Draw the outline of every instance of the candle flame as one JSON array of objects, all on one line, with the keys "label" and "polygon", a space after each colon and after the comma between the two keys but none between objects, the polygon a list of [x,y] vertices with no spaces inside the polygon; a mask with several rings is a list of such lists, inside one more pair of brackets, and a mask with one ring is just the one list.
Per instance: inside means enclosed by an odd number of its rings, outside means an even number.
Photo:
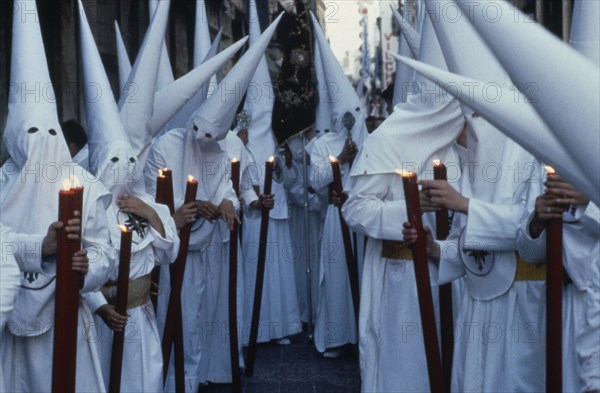
[{"label": "candle flame", "polygon": [[123,233],[124,232],[128,232],[128,228],[127,227],[123,225],[117,224],[117,225]]},{"label": "candle flame", "polygon": [[238,159],[235,157],[234,156],[231,160],[231,164],[232,163],[238,162]]},{"label": "candle flame", "polygon": [[165,177],[163,173],[163,170],[159,169],[158,172],[158,176],[162,178]]},{"label": "candle flame", "polygon": [[433,160],[434,166],[438,166],[441,165],[441,161],[439,159],[435,159]]},{"label": "candle flame", "polygon": [[338,161],[337,158],[332,155],[329,155],[329,159],[331,163],[337,162]]},{"label": "candle flame", "polygon": [[549,175],[550,174],[555,174],[556,172],[554,168],[548,165],[545,165],[545,168]]},{"label": "candle flame", "polygon": [[164,171],[168,171],[169,170],[168,167],[166,167],[162,170]]},{"label": "candle flame", "polygon": [[416,172],[407,171],[400,169],[396,169],[395,173],[403,177],[410,177],[414,175],[415,173]]},{"label": "candle flame", "polygon": [[63,183],[63,188],[65,191],[69,191],[71,188],[71,183],[69,179],[64,179],[62,183]]},{"label": "candle flame", "polygon": [[81,188],[81,184],[76,176],[73,176],[72,180],[72,184],[74,188]]},{"label": "candle flame", "polygon": [[273,163],[275,161],[275,157],[273,156],[271,156],[268,160],[268,162]]},{"label": "candle flame", "polygon": [[188,182],[194,182],[195,180],[194,176],[190,175],[188,175]]}]

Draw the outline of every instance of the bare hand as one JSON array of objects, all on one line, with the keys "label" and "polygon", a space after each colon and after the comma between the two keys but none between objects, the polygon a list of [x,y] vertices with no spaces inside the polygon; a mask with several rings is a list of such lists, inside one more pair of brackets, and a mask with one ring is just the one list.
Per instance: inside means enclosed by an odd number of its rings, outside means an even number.
[{"label": "bare hand", "polygon": [[99,308],[96,312],[103,320],[109,328],[113,330],[118,332],[123,331],[126,325],[128,320],[128,316],[124,316],[116,312],[115,307],[109,304],[105,304]]},{"label": "bare hand", "polygon": [[441,210],[441,207],[432,203],[423,190],[419,190],[419,194],[421,213],[432,212],[438,211]]},{"label": "bare hand", "polygon": [[117,201],[117,205],[123,212],[137,215],[138,216],[150,220],[155,213],[155,211],[147,204],[139,198],[127,195],[121,195]]},{"label": "bare hand", "polygon": [[535,212],[529,226],[529,232],[531,237],[535,239],[539,237],[543,231],[548,220],[562,219],[563,213],[569,204],[566,199],[564,199],[552,194],[544,193],[536,198],[535,208]]},{"label": "bare hand", "polygon": [[87,249],[83,249],[74,253],[72,260],[72,270],[79,272],[84,275],[88,274],[89,268],[89,260],[87,256]]},{"label": "bare hand", "polygon": [[[423,233],[426,245],[427,254],[429,259],[439,263],[440,255],[439,245],[434,241],[432,233],[430,228],[424,225],[423,229]],[[409,222],[405,222],[403,225],[403,239],[406,246],[411,246],[415,245],[418,239],[418,233],[415,227]]]},{"label": "bare hand", "polygon": [[[57,250],[58,236],[58,232],[63,226],[63,222],[57,221],[50,224],[47,233],[42,242],[42,257],[48,257],[56,254]],[[68,221],[65,230],[67,233],[67,239],[74,241],[80,241],[81,222],[80,218],[73,218]],[[81,212],[75,211],[74,213],[75,217],[79,217]]]},{"label": "bare hand", "polygon": [[586,205],[589,201],[584,194],[580,192],[563,178],[558,175],[553,175],[547,179],[547,180],[544,184],[546,187],[546,194],[550,194],[563,199],[563,205],[567,206],[570,205]]},{"label": "bare hand", "polygon": [[233,230],[234,224],[235,222],[240,223],[240,220],[233,204],[230,200],[224,199],[221,203],[218,208],[221,217],[225,222],[229,230]]},{"label": "bare hand", "polygon": [[202,217],[209,220],[216,220],[219,216],[219,207],[215,205],[209,201],[196,201],[197,214]]},{"label": "bare hand", "polygon": [[340,154],[337,158],[340,163],[340,165],[351,161],[354,159],[358,151],[356,144],[352,139],[348,138],[341,153]]},{"label": "bare hand", "polygon": [[187,224],[191,224],[196,220],[197,212],[196,202],[192,202],[182,206],[174,213],[173,218],[175,222],[177,229],[181,229]]},{"label": "bare hand", "polygon": [[431,205],[435,205],[446,208],[453,211],[468,214],[469,201],[470,200],[462,195],[452,187],[450,185],[447,181],[441,180],[422,180],[418,183],[422,185],[422,187],[425,195]]},{"label": "bare hand", "polygon": [[254,201],[251,205],[252,208],[259,210],[267,209],[268,210],[272,209],[274,206],[275,201],[275,197],[273,193],[267,195],[263,194],[259,195],[259,196],[258,200]]},{"label": "bare hand", "polygon": [[338,192],[334,190],[332,193],[332,201],[335,206],[342,206],[346,202],[348,198],[348,194],[344,192],[341,192],[341,195],[337,193]]}]

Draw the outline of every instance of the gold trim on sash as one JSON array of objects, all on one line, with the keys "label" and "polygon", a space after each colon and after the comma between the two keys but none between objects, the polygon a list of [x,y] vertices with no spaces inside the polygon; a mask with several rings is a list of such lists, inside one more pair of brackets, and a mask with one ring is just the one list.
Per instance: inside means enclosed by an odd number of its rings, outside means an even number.
[{"label": "gold trim on sash", "polygon": [[537,264],[526,262],[521,256],[517,254],[517,265],[515,277],[514,281],[546,281],[546,264]]},{"label": "gold trim on sash", "polygon": [[[152,283],[150,274],[129,281],[127,310],[144,305],[150,300],[150,291]],[[102,288],[101,290],[110,305],[116,305],[117,298],[116,281],[108,281]],[[113,288],[114,295],[112,297],[110,294]]]},{"label": "gold trim on sash", "polygon": [[413,260],[412,252],[409,248],[404,245],[404,242],[400,241],[382,240],[382,249],[381,256],[382,258],[402,260]]}]

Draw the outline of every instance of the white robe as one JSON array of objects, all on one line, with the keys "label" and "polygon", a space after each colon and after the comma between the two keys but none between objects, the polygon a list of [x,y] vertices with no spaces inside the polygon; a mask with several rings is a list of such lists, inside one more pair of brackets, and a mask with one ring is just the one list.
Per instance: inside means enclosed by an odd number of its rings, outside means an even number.
[{"label": "white robe", "polygon": [[[6,367],[4,371],[4,385],[11,392],[50,391],[51,385],[54,327],[54,305],[56,264],[54,257],[44,260],[40,258],[41,253],[34,253],[25,258],[17,259],[20,268],[23,272],[21,277],[22,287],[17,296],[13,313],[7,325],[8,332],[2,362]],[[69,168],[84,185],[84,202],[82,216],[82,246],[87,249],[90,263],[80,294],[97,290],[106,280],[113,263],[112,255],[109,248],[109,236],[106,215],[106,207],[108,196],[106,189],[93,181],[93,177],[76,165]],[[94,334],[92,314],[84,303],[80,302],[78,321],[76,390],[81,392],[104,391],[105,387],[101,373]],[[26,213],[14,214],[7,214],[7,210],[3,210],[2,219],[4,224],[14,228]],[[21,173],[7,176],[3,187],[9,190],[21,181]],[[2,195],[12,206],[13,200],[11,195]],[[51,220],[39,224],[47,228]],[[15,165],[9,160],[6,165]],[[2,208],[6,208],[4,198]],[[35,247],[41,247],[40,241]]]},{"label": "white robe", "polygon": [[[161,341],[152,304],[149,300],[146,304],[127,310],[129,317],[124,333],[125,337],[124,341],[121,386],[121,392],[149,391],[160,392],[163,388],[162,372],[163,368]],[[137,242],[132,245],[131,261],[129,279],[134,280],[150,274],[155,264],[162,265],[169,264],[176,259],[179,246],[179,241],[175,224],[166,206],[157,204],[148,196],[142,199],[155,210],[161,219],[165,232],[165,237],[149,225],[143,240],[134,234]],[[100,356],[105,385],[109,386],[112,349],[112,331],[97,314],[93,314],[99,336],[103,338],[98,341],[98,351]],[[97,291],[84,296],[85,301],[93,313],[108,302],[101,291]],[[119,253],[120,233],[111,233],[115,256]],[[111,204],[110,228],[116,228],[116,209]],[[114,281],[118,280],[118,262],[111,273],[110,279]]]},{"label": "white robe", "polygon": [[[563,288],[563,392],[583,392],[600,390],[600,210],[591,202],[586,206],[577,208],[572,212],[564,213],[563,236],[563,263],[566,271],[573,282]],[[518,237],[519,252],[530,262],[544,263],[546,256],[546,230],[536,239],[531,238],[528,228],[533,214],[523,224]]]},{"label": "white robe", "polygon": [[311,291],[312,314],[311,321],[315,321],[317,308],[318,294],[319,266],[320,247],[324,220],[323,208],[316,193],[308,191],[308,216],[309,238],[306,239],[304,208],[304,173],[302,160],[294,157],[291,167],[284,166],[284,184],[286,188],[288,201],[290,232],[291,238],[295,240],[297,245],[297,256],[295,266],[296,289],[297,289],[299,307],[302,321],[309,322],[308,314],[309,310],[308,303],[308,297],[306,255],[306,244],[308,240],[310,247]]},{"label": "white robe", "polygon": [[[349,343],[357,343],[357,330],[347,266],[344,242],[342,235],[338,207],[329,203],[329,184],[333,182],[333,175],[331,166],[328,156],[338,156],[342,151],[333,151],[332,145],[326,142],[325,137],[315,141],[311,153],[310,185],[317,191],[322,205],[326,207],[322,238],[320,243],[317,306],[315,324],[315,345],[318,351],[323,352],[329,348],[339,347]],[[343,185],[347,182],[349,170],[349,163],[340,166]],[[361,258],[353,262],[357,264],[359,273],[362,269]]]},{"label": "white robe", "polygon": [[[199,218],[193,225],[187,257],[181,297],[182,307],[185,362],[185,392],[196,392],[200,383],[210,382],[219,383],[231,383],[228,330],[228,302],[229,232],[221,219],[213,222]],[[214,149],[206,153],[184,129],[176,129],[168,132],[155,141],[148,156],[145,172],[147,192],[154,196],[156,188],[156,175],[159,169],[167,167],[173,171],[175,210],[183,204],[185,189],[185,180],[188,174],[193,175],[199,182],[196,200],[209,200],[217,206],[225,199],[231,200],[238,209],[240,204],[233,190],[231,180],[225,178],[228,158],[225,152]],[[161,291],[158,310],[159,327],[164,325],[169,294],[169,280],[168,269],[162,268],[160,281]],[[170,366],[165,391],[174,391],[174,368]],[[189,148],[194,162],[193,166],[186,166],[186,154],[181,154]],[[242,302],[238,292],[238,305]],[[240,317],[240,310],[238,306],[238,321]],[[208,184],[217,185],[216,189]]]},{"label": "white robe", "polygon": [[[521,391],[543,391],[545,387],[545,369],[544,365],[546,332],[545,307],[545,281],[514,281],[516,265],[517,233],[521,216],[530,208],[541,191],[539,163],[521,149],[512,146],[504,147],[503,169],[513,166],[519,177],[515,180],[516,173],[505,173],[497,180],[507,194],[512,190],[512,202],[492,203],[470,197],[468,215],[456,213],[448,240],[440,242],[441,254],[439,269],[439,284],[464,276],[465,289],[455,327],[455,344],[452,375],[452,391],[472,392]],[[455,252],[462,247],[466,250],[480,250],[495,253],[496,259],[487,273],[480,275],[465,275],[466,269],[461,256]],[[476,182],[472,187],[486,187],[483,183]],[[469,169],[463,169],[463,177],[469,175]]]},{"label": "white robe", "polygon": [[[381,258],[382,240],[402,241],[402,223],[407,221],[406,207],[401,177],[395,174],[352,176],[349,185],[349,198],[343,206],[343,214],[350,228],[368,237],[362,277],[359,329],[360,369],[363,392],[429,392],[429,385],[413,261]],[[436,283],[437,269],[430,262],[429,267],[435,315],[438,311],[438,295]],[[424,223],[432,228],[428,215],[424,215]]]},{"label": "white robe", "polygon": [[[274,173],[272,192],[275,196],[275,207],[270,211],[263,288],[257,342],[266,342],[302,332],[295,277],[295,266],[298,262],[297,253],[297,244],[291,241],[286,197],[282,181],[282,173]],[[261,215],[246,210],[244,220],[242,247],[244,262],[244,279],[245,283],[244,310],[244,322],[242,329],[242,337],[245,346],[249,343],[256,278],[261,220]],[[254,179],[260,180],[263,176],[253,176]],[[260,184],[261,193],[264,184]]]}]

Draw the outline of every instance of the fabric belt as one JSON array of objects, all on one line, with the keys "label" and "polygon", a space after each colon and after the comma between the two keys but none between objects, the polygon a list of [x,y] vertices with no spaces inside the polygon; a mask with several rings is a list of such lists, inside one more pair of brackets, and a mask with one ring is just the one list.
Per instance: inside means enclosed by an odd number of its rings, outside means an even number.
[{"label": "fabric belt", "polygon": [[514,281],[546,281],[546,264],[535,264],[527,262],[517,253],[516,255],[517,259],[517,267]]},{"label": "fabric belt", "polygon": [[413,260],[412,252],[410,248],[406,247],[402,241],[382,240],[382,249],[381,256],[382,258],[402,260]]},{"label": "fabric belt", "polygon": [[[150,291],[152,283],[150,274],[131,280],[130,279],[128,286],[127,310],[129,310],[146,304],[150,299]],[[116,291],[117,283],[116,281],[108,281],[102,288],[101,290],[110,305],[116,305],[117,299],[117,295]],[[110,296],[111,288],[115,288],[114,292],[114,296]]]}]

